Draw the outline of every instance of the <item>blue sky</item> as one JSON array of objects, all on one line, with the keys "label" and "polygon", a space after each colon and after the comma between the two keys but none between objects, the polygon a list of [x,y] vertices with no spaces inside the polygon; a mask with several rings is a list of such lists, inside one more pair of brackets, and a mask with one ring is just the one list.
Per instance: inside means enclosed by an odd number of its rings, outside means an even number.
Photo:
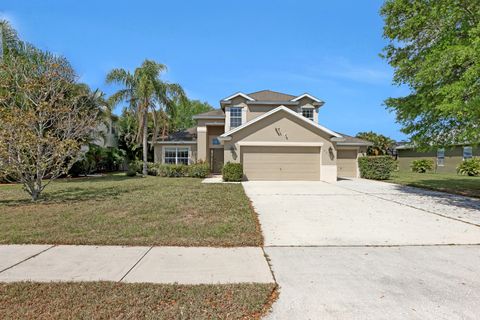
[{"label": "blue sky", "polygon": [[248,92],[269,89],[297,95],[308,92],[325,101],[319,115],[319,123],[334,130],[353,135],[360,131],[372,130],[397,139],[405,139],[394,119],[394,115],[384,109],[383,100],[390,96],[406,95],[407,90],[392,85],[392,70],[379,54],[386,42],[382,37],[382,20],[378,12],[383,1],[378,0],[312,1],[289,0],[225,1],[105,1],[41,0],[35,1],[1,0],[0,17],[10,20],[22,38],[41,48],[66,56],[73,65],[82,81],[111,94],[113,88],[104,83],[106,73],[117,66],[134,70],[146,57],[165,64],[170,68],[164,79],[182,84],[190,98],[207,101],[217,108],[219,100],[237,91]]}]

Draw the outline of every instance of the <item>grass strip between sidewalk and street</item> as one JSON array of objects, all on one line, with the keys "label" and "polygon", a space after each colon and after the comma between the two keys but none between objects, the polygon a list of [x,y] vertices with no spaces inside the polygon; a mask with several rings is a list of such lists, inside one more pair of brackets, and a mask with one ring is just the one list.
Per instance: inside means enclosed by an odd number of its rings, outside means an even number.
[{"label": "grass strip between sidewalk and street", "polygon": [[14,283],[0,283],[0,319],[7,319],[157,319],[258,319],[267,312],[276,297],[277,293],[275,284],[228,284],[222,285],[130,284],[110,282],[80,282],[46,283],[18,282]]}]

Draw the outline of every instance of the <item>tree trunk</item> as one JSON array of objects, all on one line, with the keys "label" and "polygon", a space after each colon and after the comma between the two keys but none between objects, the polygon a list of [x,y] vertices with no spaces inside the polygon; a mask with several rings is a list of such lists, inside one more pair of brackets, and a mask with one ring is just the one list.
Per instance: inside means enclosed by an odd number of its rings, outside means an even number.
[{"label": "tree trunk", "polygon": [[143,162],[143,167],[142,172],[143,176],[147,176],[147,166],[148,148],[148,144],[147,140],[148,136],[148,110],[146,107],[143,112]]},{"label": "tree trunk", "polygon": [[32,189],[31,195],[32,201],[37,201],[40,195],[40,191],[35,189],[33,191]]}]

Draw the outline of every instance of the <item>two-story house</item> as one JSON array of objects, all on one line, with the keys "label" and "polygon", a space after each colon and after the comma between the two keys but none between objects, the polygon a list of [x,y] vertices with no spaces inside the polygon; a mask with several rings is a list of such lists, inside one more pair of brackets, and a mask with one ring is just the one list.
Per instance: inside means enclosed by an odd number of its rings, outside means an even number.
[{"label": "two-story house", "polygon": [[165,163],[187,164],[206,160],[214,173],[219,173],[223,164],[229,162],[242,163],[246,180],[321,180],[331,182],[336,181],[338,177],[358,177],[357,157],[364,155],[369,142],[332,131],[318,123],[318,110],[325,104],[321,100],[307,93],[297,96],[266,90],[246,94],[240,92],[220,100],[220,109],[196,115],[197,126],[171,135],[165,140],[155,144],[155,161]]}]

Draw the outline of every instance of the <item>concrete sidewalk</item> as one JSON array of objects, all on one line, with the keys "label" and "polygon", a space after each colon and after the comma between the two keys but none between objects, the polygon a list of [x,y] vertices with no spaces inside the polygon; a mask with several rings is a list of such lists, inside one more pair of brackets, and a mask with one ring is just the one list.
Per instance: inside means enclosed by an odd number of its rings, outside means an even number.
[{"label": "concrete sidewalk", "polygon": [[238,283],[250,282],[263,283],[273,283],[274,280],[262,249],[258,247],[224,248],[196,247],[141,247],[97,246],[1,245],[0,250],[0,282],[31,281],[43,282],[58,281],[116,281],[127,282],[199,284]]}]

